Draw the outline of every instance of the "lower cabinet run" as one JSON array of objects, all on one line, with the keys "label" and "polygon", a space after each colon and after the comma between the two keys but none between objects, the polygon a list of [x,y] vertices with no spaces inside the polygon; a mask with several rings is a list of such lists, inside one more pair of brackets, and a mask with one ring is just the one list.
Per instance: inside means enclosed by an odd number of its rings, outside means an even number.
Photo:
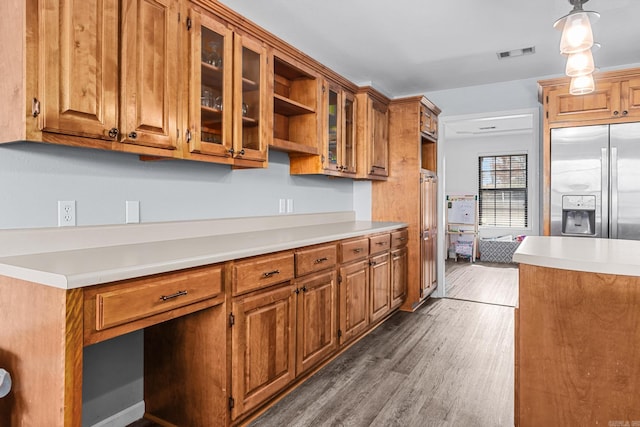
[{"label": "lower cabinet run", "polygon": [[[0,276],[0,292],[11,296],[14,303],[0,314],[0,321],[21,327],[0,328],[1,347],[20,355],[20,360],[3,359],[4,367],[15,374],[14,390],[20,385],[20,399],[0,398],[0,425],[22,425],[20,421],[29,420],[29,425],[79,427],[82,423],[82,381],[83,347],[144,328],[144,388],[145,418],[159,425],[223,427],[245,423],[281,395],[303,380],[378,324],[403,302],[407,284],[406,240],[401,230],[347,239],[215,264],[92,286],[66,290]],[[22,404],[31,400],[40,402],[36,406]],[[53,384],[61,393],[50,393]],[[42,352],[49,362],[44,366]]]}]

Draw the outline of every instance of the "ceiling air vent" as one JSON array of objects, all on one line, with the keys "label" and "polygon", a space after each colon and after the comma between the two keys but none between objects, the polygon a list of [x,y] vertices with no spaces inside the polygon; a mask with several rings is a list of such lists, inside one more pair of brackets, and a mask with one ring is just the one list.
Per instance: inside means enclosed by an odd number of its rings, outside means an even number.
[{"label": "ceiling air vent", "polygon": [[501,52],[497,52],[498,59],[502,59],[521,56],[533,54],[535,53],[535,47],[533,46],[529,47]]}]

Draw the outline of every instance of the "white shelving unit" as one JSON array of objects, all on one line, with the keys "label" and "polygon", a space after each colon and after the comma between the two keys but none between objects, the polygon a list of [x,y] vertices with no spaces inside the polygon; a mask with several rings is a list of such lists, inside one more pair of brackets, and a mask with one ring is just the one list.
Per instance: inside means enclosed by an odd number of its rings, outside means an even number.
[{"label": "white shelving unit", "polygon": [[447,207],[446,211],[447,215],[446,225],[447,245],[447,258],[453,258],[457,261],[459,257],[469,258],[470,262],[475,262],[477,256],[478,234],[478,200],[476,195],[446,195],[446,201]]}]

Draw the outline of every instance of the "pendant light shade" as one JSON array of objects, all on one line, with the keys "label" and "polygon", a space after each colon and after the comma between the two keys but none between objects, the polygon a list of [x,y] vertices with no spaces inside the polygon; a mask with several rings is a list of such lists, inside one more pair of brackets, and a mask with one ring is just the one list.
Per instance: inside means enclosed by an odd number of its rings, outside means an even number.
[{"label": "pendant light shade", "polygon": [[567,16],[564,26],[560,46],[560,50],[562,54],[571,54],[581,52],[591,48],[593,45],[593,35],[589,18],[586,12],[580,12],[576,13],[573,13]]},{"label": "pendant light shade", "polygon": [[584,51],[568,55],[565,74],[570,77],[578,77],[587,75],[593,73],[595,69],[594,61],[593,56],[591,49],[589,49]]},{"label": "pendant light shade", "polygon": [[590,93],[595,90],[595,85],[592,73],[584,76],[574,77],[571,79],[570,88],[570,94],[575,95],[581,95]]}]

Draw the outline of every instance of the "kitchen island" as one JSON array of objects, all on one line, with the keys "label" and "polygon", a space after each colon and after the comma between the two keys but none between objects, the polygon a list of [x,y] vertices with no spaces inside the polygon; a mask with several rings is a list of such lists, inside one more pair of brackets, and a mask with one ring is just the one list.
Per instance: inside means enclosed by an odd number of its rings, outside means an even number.
[{"label": "kitchen island", "polygon": [[404,223],[356,221],[353,211],[318,214],[56,229],[8,230],[0,232],[0,363],[13,376],[13,390],[0,401],[0,426],[38,425],[79,427],[82,423],[83,348],[144,328],[144,416],[163,425],[223,426],[240,423],[277,395],[294,386],[376,326],[400,306],[406,293],[406,244],[408,236]]},{"label": "kitchen island", "polygon": [[528,236],[514,254],[513,260],[519,263],[519,303],[515,313],[515,425],[524,427],[548,425],[579,426],[590,425],[613,426],[629,426],[640,425],[640,241],[568,237]]}]

